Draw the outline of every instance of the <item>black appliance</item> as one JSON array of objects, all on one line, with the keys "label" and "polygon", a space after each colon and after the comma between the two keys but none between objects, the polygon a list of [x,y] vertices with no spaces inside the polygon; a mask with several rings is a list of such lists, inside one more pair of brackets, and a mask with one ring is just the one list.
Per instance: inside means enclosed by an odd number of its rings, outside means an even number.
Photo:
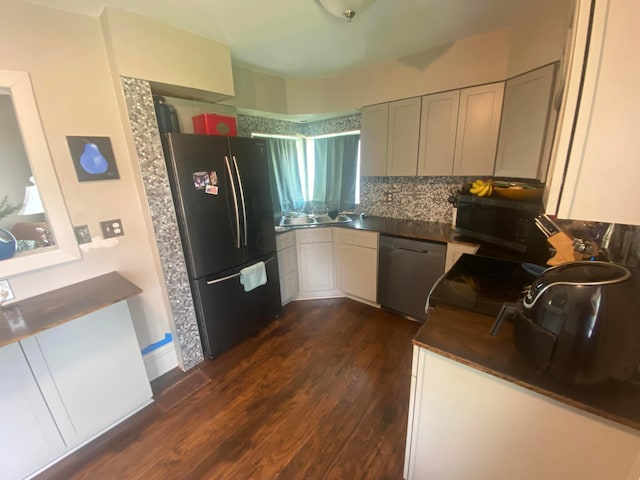
[{"label": "black appliance", "polygon": [[534,220],[542,211],[542,207],[539,201],[528,201],[481,197],[469,194],[459,194],[457,202],[455,230],[464,235],[519,252],[526,252],[534,250],[541,244],[546,245],[546,241],[544,237],[535,226]]},{"label": "black appliance", "polygon": [[463,254],[450,269],[436,283],[430,293],[427,302],[428,306],[445,305],[452,306],[488,315],[493,317],[497,316],[505,302],[518,302],[524,292],[537,276],[545,269],[535,264],[523,263],[478,255]]},{"label": "black appliance", "polygon": [[[264,139],[168,133],[163,136],[163,144],[182,243],[204,351],[208,357],[213,358],[223,351],[256,332],[281,313],[280,292],[266,145]],[[240,281],[241,269],[264,261],[268,283],[246,292]]]},{"label": "black appliance", "polygon": [[640,362],[640,302],[637,293],[640,286],[637,277],[628,269],[620,265],[603,262],[572,262],[548,269],[534,281],[521,302],[506,307],[496,320],[494,331],[498,329],[505,318],[514,318],[514,341],[522,356],[540,370],[546,371],[553,376],[577,384],[594,384],[610,379],[627,380],[634,374]]}]

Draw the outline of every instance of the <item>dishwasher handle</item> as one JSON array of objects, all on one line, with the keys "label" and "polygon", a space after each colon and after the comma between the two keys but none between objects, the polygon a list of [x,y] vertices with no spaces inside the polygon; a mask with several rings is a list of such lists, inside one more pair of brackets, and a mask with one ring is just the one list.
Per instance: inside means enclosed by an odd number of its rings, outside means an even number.
[{"label": "dishwasher handle", "polygon": [[429,250],[421,249],[414,249],[405,247],[395,244],[391,246],[394,249],[412,252],[414,253],[427,254],[429,253]]}]

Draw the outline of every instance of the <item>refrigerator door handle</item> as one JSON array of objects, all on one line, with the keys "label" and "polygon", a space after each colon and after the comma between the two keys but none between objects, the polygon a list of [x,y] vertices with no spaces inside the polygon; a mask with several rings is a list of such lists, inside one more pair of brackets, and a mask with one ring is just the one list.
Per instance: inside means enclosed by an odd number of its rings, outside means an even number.
[{"label": "refrigerator door handle", "polygon": [[[238,272],[218,279],[212,280],[206,282],[207,285],[211,285],[223,282],[230,279],[237,277],[238,277],[242,274]],[[266,264],[275,259],[275,256],[273,256],[263,262]]]},{"label": "refrigerator door handle", "polygon": [[232,173],[228,156],[224,157],[227,170],[229,175],[231,186],[234,204],[235,208],[236,228],[236,248],[241,248],[240,237],[240,223],[237,196],[235,186],[234,178]]},{"label": "refrigerator door handle", "polygon": [[247,246],[248,242],[247,236],[248,238],[247,227],[247,221],[245,201],[243,188],[243,184],[239,170],[236,158],[233,154],[232,157],[234,166],[238,180],[243,215],[244,227],[244,245]]}]

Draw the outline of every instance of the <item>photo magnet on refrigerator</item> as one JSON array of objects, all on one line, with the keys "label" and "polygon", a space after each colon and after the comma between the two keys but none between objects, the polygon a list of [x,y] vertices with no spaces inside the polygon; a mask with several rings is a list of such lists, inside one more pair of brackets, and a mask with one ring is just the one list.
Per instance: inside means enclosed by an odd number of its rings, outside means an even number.
[{"label": "photo magnet on refrigerator", "polygon": [[199,190],[205,189],[210,183],[210,177],[208,172],[193,172],[194,187]]}]

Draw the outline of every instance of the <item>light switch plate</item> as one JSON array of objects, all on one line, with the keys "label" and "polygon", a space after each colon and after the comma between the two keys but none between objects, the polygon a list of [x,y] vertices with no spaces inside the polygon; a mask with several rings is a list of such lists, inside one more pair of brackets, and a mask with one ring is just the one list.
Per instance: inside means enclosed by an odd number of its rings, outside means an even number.
[{"label": "light switch plate", "polygon": [[78,244],[84,244],[92,242],[89,229],[87,225],[81,225],[79,226],[75,226],[74,229],[75,236]]},{"label": "light switch plate", "polygon": [[102,228],[103,238],[106,239],[116,237],[124,235],[124,229],[123,231],[122,221],[119,219],[112,220],[100,222],[101,230]]}]

